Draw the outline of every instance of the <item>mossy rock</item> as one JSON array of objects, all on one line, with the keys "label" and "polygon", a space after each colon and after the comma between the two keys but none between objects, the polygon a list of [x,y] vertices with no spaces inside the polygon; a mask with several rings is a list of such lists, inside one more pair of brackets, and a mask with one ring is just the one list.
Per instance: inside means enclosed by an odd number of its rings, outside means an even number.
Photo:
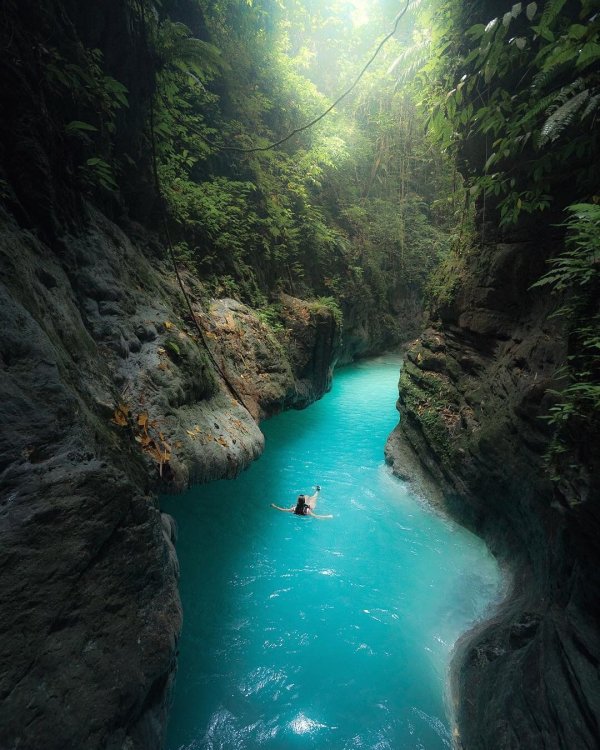
[{"label": "mossy rock", "polygon": [[170,337],[164,341],[164,347],[167,353],[172,360],[176,363],[180,363],[183,357],[182,350],[183,348],[180,342]]}]

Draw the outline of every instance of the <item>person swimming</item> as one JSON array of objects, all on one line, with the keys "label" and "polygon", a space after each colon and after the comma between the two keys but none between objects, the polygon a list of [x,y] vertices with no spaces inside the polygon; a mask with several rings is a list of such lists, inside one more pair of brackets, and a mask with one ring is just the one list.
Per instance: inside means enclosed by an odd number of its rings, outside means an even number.
[{"label": "person swimming", "polygon": [[321,519],[333,518],[333,515],[319,515],[314,512],[321,488],[318,484],[315,489],[315,493],[311,496],[302,494],[298,496],[296,504],[291,506],[288,508],[283,508],[272,503],[271,506],[272,507],[283,512],[287,512],[302,516],[306,516],[306,515]]},{"label": "person swimming", "polygon": [[295,515],[307,515],[310,509],[312,510],[311,506],[306,502],[306,495],[299,495],[297,499],[296,505],[293,511]]}]

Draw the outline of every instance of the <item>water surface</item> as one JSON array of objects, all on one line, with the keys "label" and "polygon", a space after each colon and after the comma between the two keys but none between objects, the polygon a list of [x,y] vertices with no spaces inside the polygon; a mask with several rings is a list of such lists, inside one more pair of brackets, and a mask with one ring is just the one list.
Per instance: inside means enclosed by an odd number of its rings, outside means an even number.
[{"label": "water surface", "polygon": [[[263,424],[267,445],[264,456],[237,479],[201,486],[183,496],[165,499],[162,506],[178,520],[184,622],[174,703],[169,724],[167,750],[306,750],[310,749],[435,750],[451,746],[444,696],[451,645],[499,595],[500,579],[497,565],[480,540],[430,509],[390,473],[383,460],[384,441],[397,422],[395,403],[400,360],[389,356],[337,370],[332,392],[305,411],[285,413]],[[271,510],[270,502],[289,507],[299,492],[308,492],[317,482],[323,488],[316,512],[334,514],[333,520],[317,520]]]}]

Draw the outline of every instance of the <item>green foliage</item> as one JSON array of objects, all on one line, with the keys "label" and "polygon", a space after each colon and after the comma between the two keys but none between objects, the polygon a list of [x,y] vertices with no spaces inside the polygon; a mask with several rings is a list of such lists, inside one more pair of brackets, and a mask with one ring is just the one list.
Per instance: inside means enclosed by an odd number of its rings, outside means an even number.
[{"label": "green foliage", "polygon": [[281,316],[281,310],[279,305],[272,304],[258,309],[256,311],[256,316],[276,334],[282,334],[286,331]]},{"label": "green foliage", "polygon": [[574,353],[569,356],[567,365],[559,374],[565,385],[560,391],[552,391],[558,400],[550,409],[550,421],[555,424],[564,424],[573,416],[586,420],[597,419],[600,412],[600,312],[598,308],[598,295],[600,291],[600,206],[596,204],[576,204],[568,207],[569,216],[564,225],[567,229],[566,251],[550,261],[551,268],[533,287],[550,287],[553,293],[566,295],[568,302],[558,312],[568,320]]},{"label": "green foliage", "polygon": [[117,190],[118,186],[115,180],[113,171],[110,165],[104,160],[98,157],[93,157],[86,160],[85,165],[80,166],[83,182],[92,185],[98,184],[107,190]]},{"label": "green foliage", "polygon": [[164,347],[169,355],[177,361],[181,358],[181,349],[178,343],[172,338],[167,338],[164,343]]},{"label": "green foliage", "polygon": [[[214,45],[193,37],[190,30],[183,24],[164,18],[159,21],[153,19],[150,32],[157,64],[156,92],[152,110],[154,135],[158,143],[158,156],[163,172],[161,179],[166,186],[169,200],[177,190],[171,183],[176,176],[183,182],[194,167],[207,159],[213,151],[209,141],[217,131],[206,124],[205,114],[212,110],[219,99],[207,89],[207,84],[228,67],[219,51]],[[177,204],[171,207],[177,219]]]},{"label": "green foliage", "polygon": [[413,414],[417,418],[427,437],[428,442],[442,461],[451,464],[455,449],[451,440],[448,428],[443,418],[443,411],[448,409],[449,403],[449,394],[446,386],[436,374],[423,372],[410,362],[406,361],[402,370],[399,383],[401,397],[408,412]]},{"label": "green foliage", "polygon": [[453,303],[457,292],[468,277],[468,258],[473,251],[472,246],[467,245],[462,247],[454,246],[441,256],[440,260],[428,278],[426,288],[426,298],[433,307],[447,306]]},{"label": "green foliage", "polygon": [[282,290],[304,298],[328,297],[337,318],[341,302],[363,305],[386,316],[399,287],[420,289],[447,242],[447,228],[456,218],[447,208],[450,163],[425,145],[420,117],[406,95],[392,90],[394,78],[384,72],[399,49],[391,49],[382,69],[367,76],[352,113],[334,113],[313,130],[305,131],[283,147],[248,156],[235,149],[266,144],[322,111],[328,102],[320,90],[336,91],[340,87],[338,76],[349,75],[356,66],[356,48],[366,51],[383,25],[380,17],[360,30],[351,23],[339,0],[313,7],[287,0],[278,8],[258,2],[246,5],[225,0],[203,7],[204,39],[194,39],[188,27],[168,17],[151,17],[152,37],[158,68],[154,115],[160,178],[179,247],[186,249],[177,256],[205,279],[210,292],[235,296],[253,304]]},{"label": "green foliage", "polygon": [[[265,305],[283,291],[328,307],[341,322],[341,304],[361,307],[391,332],[395,327],[393,308],[402,289],[421,293],[429,270],[435,266],[448,244],[448,231],[456,223],[450,161],[434,152],[423,135],[423,123],[408,94],[393,90],[394,76],[385,72],[397,58],[396,69],[405,68],[405,34],[399,47],[391,42],[379,69],[368,72],[351,108],[334,112],[313,129],[305,131],[281,147],[248,155],[239,149],[270,143],[321,112],[357,71],[357,57],[367,56],[381,30],[391,23],[373,7],[369,22],[356,26],[341,0],[309,5],[292,0],[279,3],[193,0],[185,13],[169,0],[160,4],[144,2],[144,35],[150,47],[156,82],[152,105],[148,113],[162,193],[165,197],[177,259],[201,278],[207,294],[231,296],[264,309],[263,318],[277,328],[275,312]],[[112,187],[111,160],[100,152],[85,155],[86,179]],[[72,138],[94,138],[99,124],[92,118],[74,116],[68,128]],[[422,29],[415,36],[424,52],[429,41]]]},{"label": "green foliage", "polygon": [[45,68],[46,81],[54,96],[61,98],[68,102],[67,108],[77,115],[64,126],[65,135],[76,144],[81,155],[79,169],[82,185],[91,190],[99,186],[110,192],[118,190],[112,155],[113,147],[112,140],[116,134],[118,110],[129,107],[127,88],[113,77],[105,73],[102,52],[98,49],[88,49],[78,42],[75,48],[75,60],[69,60],[58,50],[53,48],[47,52],[50,58]]},{"label": "green foliage", "polygon": [[600,59],[600,19],[591,0],[578,0],[576,21],[571,15],[573,8],[560,0],[545,3],[542,13],[535,2],[514,4],[503,16],[492,19],[486,24],[476,24],[467,31],[468,49],[453,64],[453,88],[434,106],[431,123],[443,146],[450,148],[458,142],[479,136],[485,140],[486,156],[484,174],[474,179],[473,193],[493,196],[498,200],[502,224],[515,223],[522,213],[536,213],[549,207],[556,187],[564,178],[566,165],[579,195],[592,194],[597,184],[591,164],[598,151],[598,130],[594,121],[600,104],[600,81],[597,64]]},{"label": "green foliage", "polygon": [[[203,86],[228,67],[221,55],[220,50],[210,43],[193,37],[189,28],[183,23],[175,22],[168,18],[164,18],[156,29],[155,48],[158,58],[159,70],[166,79],[169,72],[172,76],[178,72],[188,77],[190,86]],[[172,95],[172,91],[166,90],[165,95]],[[166,83],[163,77],[162,84]]]},{"label": "green foliage", "polygon": [[[68,94],[78,110],[86,115],[85,119],[73,120],[64,128],[68,134],[81,138],[87,142],[87,132],[104,131],[113,135],[116,129],[116,113],[122,107],[128,107],[127,88],[113,77],[106,74],[103,68],[103,55],[99,49],[88,49],[79,44],[76,51],[78,62],[68,60],[56,49],[49,50],[50,59],[45,68],[45,74],[48,82],[58,95]],[[94,125],[88,119],[95,121]]]},{"label": "green foliage", "polygon": [[[410,92],[395,90],[395,71],[407,72],[409,40],[424,55],[431,41],[423,26],[412,35],[411,21],[394,38],[350,98],[318,124],[277,148],[250,154],[243,149],[269,144],[321,113],[354,77],[394,18],[375,3],[366,19],[342,0],[305,3],[295,0],[239,2],[235,0],[128,0],[106,27],[124,31],[104,49],[88,49],[79,41],[81,15],[66,8],[60,19],[40,5],[50,25],[57,20],[66,28],[37,47],[44,64],[44,89],[58,114],[59,131],[71,158],[67,172],[78,177],[78,185],[115,211],[163,226],[150,170],[156,169],[176,259],[199,277],[205,294],[232,296],[262,308],[282,292],[312,300],[315,308],[327,307],[341,323],[341,308],[359,308],[361,315],[392,331],[398,300],[405,291],[421,294],[428,273],[442,255],[455,221],[450,161],[432,150]],[[86,28],[85,37],[104,40],[106,33]],[[119,55],[124,38],[132,47]],[[116,79],[122,75],[132,92]]]},{"label": "green foliage", "polygon": [[341,329],[343,324],[343,314],[339,304],[332,296],[322,296],[313,301],[311,304],[312,309],[317,311],[323,309],[331,313],[338,329]]},{"label": "green foliage", "polygon": [[533,287],[549,286],[556,292],[568,289],[574,289],[578,293],[585,287],[592,285],[598,278],[600,274],[600,206],[596,204],[575,204],[566,208],[571,215],[563,225],[568,231],[566,242],[567,250],[556,258],[551,259],[552,270],[546,273],[541,279],[534,283]]},{"label": "green foliage", "polygon": [[[209,181],[196,183],[174,175],[171,180],[163,180],[167,190],[166,194],[175,216],[189,227],[197,229],[205,239],[218,251],[228,252],[237,259],[243,258],[246,247],[253,242],[259,222],[258,216],[249,209],[248,195],[255,189],[254,183],[233,181],[223,177],[217,177]],[[161,170],[163,176],[170,176],[166,170]]]}]

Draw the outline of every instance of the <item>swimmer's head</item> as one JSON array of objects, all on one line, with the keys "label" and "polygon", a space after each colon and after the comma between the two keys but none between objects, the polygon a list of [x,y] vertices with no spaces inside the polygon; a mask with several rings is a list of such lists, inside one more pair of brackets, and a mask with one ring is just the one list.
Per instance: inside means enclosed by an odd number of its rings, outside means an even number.
[{"label": "swimmer's head", "polygon": [[295,511],[303,514],[304,512],[304,508],[308,507],[305,501],[306,496],[304,495],[299,495],[297,499],[297,504],[295,510]]}]

